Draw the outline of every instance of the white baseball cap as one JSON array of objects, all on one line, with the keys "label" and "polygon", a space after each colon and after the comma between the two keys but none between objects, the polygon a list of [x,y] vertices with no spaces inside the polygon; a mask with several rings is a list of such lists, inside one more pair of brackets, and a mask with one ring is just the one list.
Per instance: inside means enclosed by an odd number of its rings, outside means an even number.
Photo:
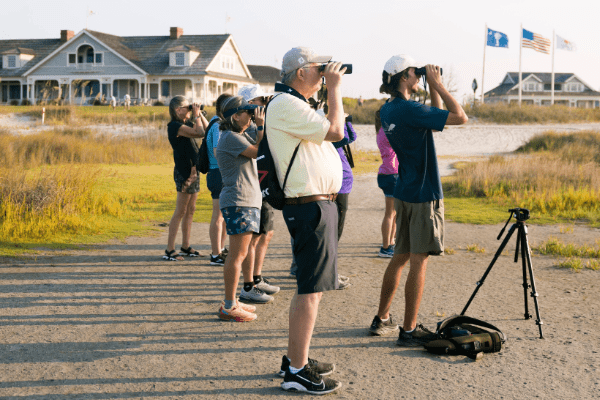
[{"label": "white baseball cap", "polygon": [[408,68],[414,67],[419,68],[425,66],[425,64],[417,62],[410,56],[405,54],[401,54],[392,56],[386,63],[384,67],[384,71],[388,73],[391,77],[392,76]]},{"label": "white baseball cap", "polygon": [[330,61],[332,57],[330,56],[325,56],[317,55],[312,49],[304,47],[295,47],[290,50],[284,55],[282,65],[281,74],[282,76],[288,73],[298,69],[310,63],[326,63]]},{"label": "white baseball cap", "polygon": [[253,100],[253,99],[261,97],[266,97],[270,95],[262,90],[259,84],[251,84],[241,87],[237,94],[242,97],[247,101]]}]

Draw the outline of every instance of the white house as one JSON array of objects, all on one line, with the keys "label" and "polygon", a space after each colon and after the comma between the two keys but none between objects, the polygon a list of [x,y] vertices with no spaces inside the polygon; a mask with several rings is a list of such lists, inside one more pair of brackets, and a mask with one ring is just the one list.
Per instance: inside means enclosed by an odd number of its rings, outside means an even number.
[{"label": "white house", "polygon": [[[554,84],[554,104],[560,104],[567,105],[571,107],[590,108],[596,108],[600,107],[600,92],[594,90],[573,73],[555,73]],[[551,89],[552,77],[551,73],[522,72],[522,104],[551,105]],[[493,89],[485,93],[485,103],[509,103],[518,102],[519,98],[518,88],[519,90],[519,72],[508,72],[500,85]]]},{"label": "white house", "polygon": [[73,31],[63,30],[59,39],[0,40],[0,103],[20,102],[26,98],[33,104],[40,100],[57,100],[73,104],[90,104],[97,100],[105,101],[113,95],[120,100],[128,93],[134,102],[150,104],[160,101],[166,104],[174,95],[183,95],[191,101],[198,100],[211,105],[221,93],[236,93],[241,86],[257,82],[252,75],[231,35],[183,35],[183,28],[173,27],[168,36],[147,36],[121,37],[84,29],[75,35]]}]

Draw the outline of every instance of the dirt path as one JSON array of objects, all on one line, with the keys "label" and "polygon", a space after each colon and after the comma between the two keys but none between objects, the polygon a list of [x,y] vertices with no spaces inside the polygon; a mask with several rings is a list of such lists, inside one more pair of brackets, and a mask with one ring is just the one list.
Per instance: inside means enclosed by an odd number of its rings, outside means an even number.
[{"label": "dirt path", "polygon": [[[220,322],[215,312],[223,295],[222,267],[209,266],[207,258],[168,263],[159,259],[166,242],[166,231],[157,237],[131,238],[125,242],[103,245],[65,255],[48,253],[29,259],[1,260],[0,321],[0,399],[129,399],[148,398],[175,399],[273,399],[288,395],[279,388],[281,379],[274,375],[287,346],[287,313],[295,282],[288,278],[290,250],[283,220],[277,217],[276,234],[267,256],[264,274],[282,288],[273,304],[258,307],[259,320],[246,324]],[[377,308],[381,279],[388,260],[375,257],[379,247],[383,199],[373,177],[360,177],[355,184],[339,257],[340,272],[350,276],[353,285],[349,289],[324,294],[311,347],[311,357],[337,363],[335,377],[343,382],[343,390],[335,396],[345,399],[441,398],[588,399],[600,397],[600,320],[599,271],[575,272],[555,268],[556,259],[535,255],[533,262],[545,338],[540,340],[534,320],[523,320],[523,294],[520,264],[513,263],[514,239],[494,267],[467,313],[498,325],[510,338],[503,351],[474,362],[462,357],[434,356],[419,349],[406,349],[395,346],[395,337],[368,337],[365,332]],[[448,223],[447,244],[456,254],[431,259],[419,321],[431,328],[444,317],[460,312],[487,267],[500,242],[495,239],[502,226],[474,226]],[[594,244],[600,231],[575,226],[573,233],[561,235],[557,226],[530,227],[529,238],[534,244],[556,235],[563,241]],[[194,224],[193,234],[200,249],[208,252],[209,244],[206,224]],[[400,319],[403,312],[403,290],[399,290],[392,313]],[[487,250],[484,254],[467,252],[466,245],[477,244]]]}]

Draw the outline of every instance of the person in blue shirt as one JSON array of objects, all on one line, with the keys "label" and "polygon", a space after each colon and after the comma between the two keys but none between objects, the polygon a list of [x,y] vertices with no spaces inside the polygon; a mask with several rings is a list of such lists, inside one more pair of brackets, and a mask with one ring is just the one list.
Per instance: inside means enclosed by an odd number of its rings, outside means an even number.
[{"label": "person in blue shirt", "polygon": [[[399,327],[393,321],[389,312],[394,295],[399,285],[403,268],[411,261],[405,288],[405,313],[397,344],[401,346],[420,346],[435,338],[434,334],[416,322],[424,286],[429,255],[442,255],[444,250],[444,210],[442,189],[432,131],[442,131],[446,125],[458,125],[466,123],[468,119],[462,107],[443,85],[439,66],[426,65],[426,80],[430,88],[431,106],[410,100],[411,95],[418,92],[420,77],[414,70],[423,66],[407,55],[395,55],[385,64],[380,92],[390,94],[391,98],[380,110],[381,125],[398,159],[398,177],[394,192],[397,230],[394,254],[384,274],[381,291],[379,309],[369,329],[371,335],[382,335],[396,331]],[[442,109],[442,100],[448,110]]]},{"label": "person in blue shirt", "polygon": [[224,102],[232,96],[229,94],[222,94],[217,98],[216,105],[216,114],[211,121],[212,125],[209,129],[206,136],[209,164],[209,170],[207,174],[206,181],[207,187],[211,193],[212,202],[213,204],[211,221],[209,227],[209,235],[211,243],[211,250],[210,265],[224,265],[226,255],[225,251],[226,231],[225,222],[219,204],[219,198],[222,188],[222,177],[216,159],[216,149],[218,144],[220,132],[219,125],[222,118],[222,106]]}]

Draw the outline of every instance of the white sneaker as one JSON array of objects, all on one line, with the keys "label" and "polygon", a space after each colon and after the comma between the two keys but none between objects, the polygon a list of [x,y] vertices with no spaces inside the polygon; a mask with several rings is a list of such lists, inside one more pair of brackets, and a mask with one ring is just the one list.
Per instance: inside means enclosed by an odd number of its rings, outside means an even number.
[{"label": "white sneaker", "polygon": [[254,286],[268,295],[271,295],[276,294],[280,291],[280,287],[275,286],[270,284],[268,280],[266,278],[262,278],[260,282],[256,284]]},{"label": "white sneaker", "polygon": [[261,304],[265,304],[273,302],[274,298],[256,287],[254,285],[250,291],[246,291],[242,288],[240,296],[240,300],[246,301],[247,302]]}]

